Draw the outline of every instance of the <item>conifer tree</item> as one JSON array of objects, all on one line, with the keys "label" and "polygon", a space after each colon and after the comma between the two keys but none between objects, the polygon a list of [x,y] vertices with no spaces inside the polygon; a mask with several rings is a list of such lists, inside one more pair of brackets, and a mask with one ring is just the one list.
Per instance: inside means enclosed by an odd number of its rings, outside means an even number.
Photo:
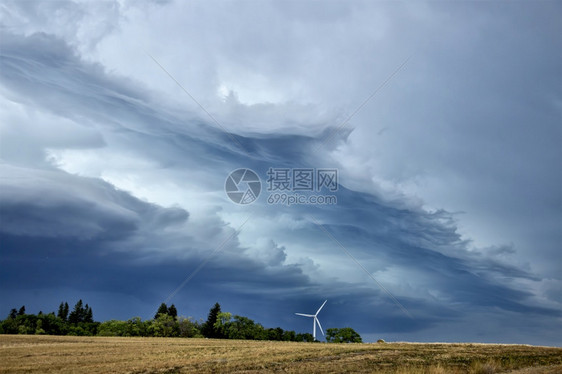
[{"label": "conifer tree", "polygon": [[156,313],[154,317],[154,319],[157,319],[159,314],[163,314],[167,315],[168,313],[168,308],[166,304],[165,303],[161,303],[160,307],[159,307],[157,312]]},{"label": "conifer tree", "polygon": [[84,309],[82,300],[80,299],[75,305],[74,309],[73,310],[70,314],[68,318],[68,321],[73,324],[81,322],[85,321],[84,320]]},{"label": "conifer tree", "polygon": [[68,319],[69,311],[69,306],[67,302],[64,303],[63,316],[65,318],[62,318],[66,321]]},{"label": "conifer tree", "polygon": [[172,304],[168,309],[168,315],[169,315],[175,319],[176,317],[177,319],[177,310],[174,304]]},{"label": "conifer tree", "polygon": [[84,312],[84,322],[93,323],[93,315],[92,308],[86,304]]},{"label": "conifer tree", "polygon": [[62,320],[66,321],[67,317],[67,313],[65,314],[64,304],[62,301],[59,306],[58,313],[57,312],[57,317],[61,318]]},{"label": "conifer tree", "polygon": [[214,326],[218,316],[221,312],[221,308],[218,302],[210,309],[207,321],[203,325],[201,331],[204,336],[208,338],[218,338],[220,334],[219,333]]}]

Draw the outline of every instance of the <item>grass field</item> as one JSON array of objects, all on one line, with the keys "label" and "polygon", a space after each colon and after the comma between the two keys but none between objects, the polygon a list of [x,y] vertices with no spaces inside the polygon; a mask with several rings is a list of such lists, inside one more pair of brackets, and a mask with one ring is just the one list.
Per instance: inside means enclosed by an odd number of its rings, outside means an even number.
[{"label": "grass field", "polygon": [[310,373],[376,372],[387,373],[497,373],[502,372],[525,373],[562,373],[562,348],[514,345],[393,343],[377,344],[332,344],[167,338],[70,337],[63,336],[0,335],[0,372],[29,373],[75,373],[79,372],[90,373],[246,373],[265,372]]}]

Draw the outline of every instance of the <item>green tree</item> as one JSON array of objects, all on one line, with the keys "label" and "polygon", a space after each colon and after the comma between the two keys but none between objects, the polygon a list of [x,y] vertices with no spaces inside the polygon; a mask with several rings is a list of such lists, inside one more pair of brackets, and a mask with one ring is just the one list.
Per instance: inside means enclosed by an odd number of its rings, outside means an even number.
[{"label": "green tree", "polygon": [[64,304],[65,303],[61,302],[58,309],[57,316],[63,320],[66,320],[66,316],[64,316]]},{"label": "green tree", "polygon": [[18,327],[15,318],[7,318],[7,319],[1,322],[2,328],[4,334],[17,334]]},{"label": "green tree", "polygon": [[281,341],[283,336],[284,331],[282,328],[278,327],[276,328],[270,328],[266,330],[268,340],[277,341]]},{"label": "green tree", "polygon": [[67,335],[74,336],[90,336],[95,335],[92,331],[87,328],[89,327],[82,325],[84,324],[78,324],[74,325],[71,325],[68,330]]},{"label": "green tree", "polygon": [[60,318],[56,317],[54,313],[49,313],[49,314],[38,316],[42,322],[42,327],[45,331],[46,334],[55,335],[66,335],[68,327],[67,323]]},{"label": "green tree", "polygon": [[201,336],[199,328],[197,323],[193,321],[191,317],[185,318],[180,316],[177,320],[179,331],[179,336],[188,338]]},{"label": "green tree", "polygon": [[339,329],[337,328],[331,328],[327,329],[326,334],[326,340],[330,343],[362,343],[362,340],[360,336],[356,331],[349,327]]},{"label": "green tree", "polygon": [[230,313],[220,313],[215,324],[216,328],[221,332],[222,337],[230,339],[262,340],[268,339],[268,334],[261,324],[257,324],[252,320],[246,317],[236,315],[232,318]]},{"label": "green tree", "polygon": [[46,334],[46,331],[42,328],[43,326],[43,321],[42,319],[38,319],[36,322],[36,326],[35,333],[37,335],[42,335]]},{"label": "green tree", "polygon": [[168,308],[166,304],[162,302],[158,309],[154,317],[154,319],[157,319],[159,315],[159,314],[163,314],[168,315]]},{"label": "green tree", "polygon": [[166,314],[159,314],[158,318],[154,319],[150,327],[150,331],[149,331],[152,336],[161,337],[173,337],[179,335],[179,328],[177,323],[174,318]]},{"label": "green tree", "polygon": [[62,320],[67,321],[69,313],[69,306],[67,302],[65,302],[64,305],[63,313],[64,319]]},{"label": "green tree", "polygon": [[25,307],[24,305],[19,309],[18,313],[18,317],[19,316],[25,315]]},{"label": "green tree", "polygon": [[133,317],[127,321],[127,336],[147,336],[147,332],[146,330],[145,323],[143,323],[140,317]]},{"label": "green tree", "polygon": [[234,337],[230,337],[229,334],[230,334],[229,329],[232,317],[232,314],[228,312],[219,312],[216,319],[215,323],[213,326],[214,338],[236,338]]},{"label": "green tree", "polygon": [[207,320],[203,325],[201,329],[201,333],[208,338],[220,338],[218,332],[215,328],[215,323],[217,322],[217,318],[221,310],[220,304],[218,302],[210,309]]},{"label": "green tree", "polygon": [[308,333],[299,333],[298,335],[297,333],[295,340],[299,342],[314,342],[314,338],[312,334]]},{"label": "green tree", "polygon": [[93,317],[93,312],[91,307],[86,304],[84,312],[84,322],[91,323],[93,323],[94,322]]},{"label": "green tree", "polygon": [[76,324],[80,322],[84,322],[85,318],[85,309],[84,309],[82,300],[80,299],[75,305],[73,310],[70,314],[67,321],[73,324]]},{"label": "green tree", "polygon": [[168,309],[168,315],[176,319],[178,314],[177,315],[177,310],[174,304],[172,304]]},{"label": "green tree", "polygon": [[296,333],[293,331],[284,331],[282,335],[282,340],[285,341],[295,341],[296,339]]},{"label": "green tree", "polygon": [[97,335],[104,336],[131,336],[127,334],[128,327],[127,322],[123,321],[114,320],[110,320],[101,323],[98,328]]},{"label": "green tree", "polygon": [[15,319],[17,316],[17,310],[14,308],[12,309],[11,310],[8,318],[11,319]]}]

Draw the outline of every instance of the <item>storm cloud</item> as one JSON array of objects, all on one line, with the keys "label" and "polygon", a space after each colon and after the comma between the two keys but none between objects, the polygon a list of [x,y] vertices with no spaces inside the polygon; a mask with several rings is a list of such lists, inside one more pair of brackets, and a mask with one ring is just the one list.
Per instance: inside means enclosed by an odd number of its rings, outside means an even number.
[{"label": "storm cloud", "polygon": [[[560,344],[561,325],[562,153],[562,72],[560,6],[552,1],[538,4],[332,3],[322,7],[315,3],[220,3],[215,9],[195,2],[147,2],[140,4],[124,1],[95,4],[78,2],[9,2],[4,6],[0,42],[0,157],[0,294],[2,314],[24,303],[30,312],[54,309],[61,300],[85,299],[94,309],[96,319],[151,317],[161,301],[174,302],[181,314],[202,318],[216,300],[228,311],[251,317],[267,326],[306,331],[310,327],[292,313],[312,311],[328,298],[322,317],[324,327],[352,326],[368,340],[467,341]],[[338,169],[337,205],[287,205],[268,203],[266,187],[269,168]],[[240,167],[253,169],[262,180],[262,195],[250,206],[235,205],[223,191],[227,174]]]}]

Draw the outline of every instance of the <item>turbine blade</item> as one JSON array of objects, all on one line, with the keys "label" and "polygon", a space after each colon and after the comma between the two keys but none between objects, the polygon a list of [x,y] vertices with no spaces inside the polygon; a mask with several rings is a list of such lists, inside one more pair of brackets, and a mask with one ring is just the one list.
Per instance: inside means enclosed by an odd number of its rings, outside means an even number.
[{"label": "turbine blade", "polygon": [[327,300],[325,300],[325,301],[322,305],[318,310],[315,315],[319,315],[318,314],[324,306],[326,304]]},{"label": "turbine blade", "polygon": [[314,318],[318,325],[318,326],[320,329],[322,333],[322,335],[326,336],[325,335],[322,328],[320,323],[318,319],[316,317]]},{"label": "turbine blade", "polygon": [[296,315],[308,317],[315,317],[314,315],[306,314],[299,313],[295,313]]}]

